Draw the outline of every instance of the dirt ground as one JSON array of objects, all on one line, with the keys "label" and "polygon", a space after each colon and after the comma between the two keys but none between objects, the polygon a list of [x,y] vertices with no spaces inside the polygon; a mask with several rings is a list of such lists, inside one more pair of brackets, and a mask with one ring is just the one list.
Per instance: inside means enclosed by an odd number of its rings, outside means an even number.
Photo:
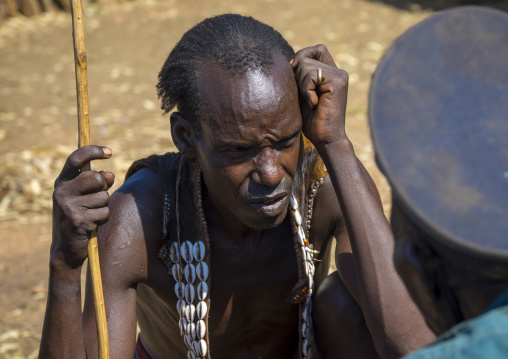
[{"label": "dirt ground", "polygon": [[[93,164],[94,168],[107,169],[116,173],[118,186],[131,162],[140,157],[172,150],[168,117],[162,117],[154,87],[159,69],[174,44],[189,27],[207,17],[228,12],[251,15],[275,27],[297,49],[319,43],[326,44],[337,63],[350,74],[347,130],[358,155],[378,185],[387,214],[390,207],[390,188],[375,166],[367,123],[367,95],[370,79],[378,61],[389,44],[406,29],[435,11],[456,4],[452,1],[402,1],[331,0],[313,1],[300,0],[228,1],[181,0],[158,1],[143,1],[86,6],[85,13],[92,143],[110,146],[115,153],[111,160]],[[14,18],[0,25],[0,358],[36,358],[46,302],[49,248],[51,240],[51,201],[52,185],[67,155],[76,148],[77,140],[75,85],[70,14],[52,13],[34,18]],[[505,1],[496,3],[498,8],[508,9]]]}]

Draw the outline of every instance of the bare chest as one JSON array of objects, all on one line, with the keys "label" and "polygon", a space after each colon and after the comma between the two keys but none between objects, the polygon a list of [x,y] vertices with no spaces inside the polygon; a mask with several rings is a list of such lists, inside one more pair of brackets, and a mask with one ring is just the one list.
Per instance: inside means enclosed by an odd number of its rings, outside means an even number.
[{"label": "bare chest", "polygon": [[[298,306],[288,303],[287,296],[298,280],[298,269],[292,232],[288,223],[283,228],[265,235],[258,241],[244,245],[235,239],[220,237],[220,233],[210,231],[211,247],[210,275],[211,279],[210,294],[211,304],[209,314],[210,349],[214,354],[214,358],[221,357],[221,353],[230,353],[240,350],[243,357],[267,357],[267,353],[280,353],[280,357],[291,357],[298,338]],[[138,298],[138,316],[142,316],[146,319],[144,325],[140,324],[143,333],[154,330],[159,333],[164,332],[169,336],[178,336],[178,314],[176,308],[177,299],[174,291],[175,281],[159,259],[150,278],[150,291],[157,296],[156,300],[140,293],[142,298]],[[177,346],[182,338],[172,338]],[[153,306],[163,306],[163,309],[157,309]],[[161,316],[168,317],[161,322]],[[162,352],[170,348],[160,348]]]}]

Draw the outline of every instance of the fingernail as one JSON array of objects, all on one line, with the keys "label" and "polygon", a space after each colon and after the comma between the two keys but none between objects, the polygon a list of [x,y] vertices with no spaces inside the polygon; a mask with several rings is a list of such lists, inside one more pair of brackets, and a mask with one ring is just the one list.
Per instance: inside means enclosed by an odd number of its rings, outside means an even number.
[{"label": "fingernail", "polygon": [[111,149],[106,147],[102,147],[103,152],[106,156],[110,157],[112,155],[112,151]]},{"label": "fingernail", "polygon": [[294,64],[293,63],[293,59],[290,60],[290,65]]}]

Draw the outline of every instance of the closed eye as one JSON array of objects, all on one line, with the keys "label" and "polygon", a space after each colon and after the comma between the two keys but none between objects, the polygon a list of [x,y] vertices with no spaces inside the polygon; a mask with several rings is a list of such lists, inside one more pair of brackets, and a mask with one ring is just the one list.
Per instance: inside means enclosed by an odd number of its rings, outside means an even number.
[{"label": "closed eye", "polygon": [[283,149],[292,147],[297,141],[300,134],[300,131],[299,131],[294,134],[282,140],[277,143],[277,148]]},{"label": "closed eye", "polygon": [[228,152],[235,153],[243,153],[249,150],[251,148],[247,146],[237,146],[235,147],[231,147],[227,149]]}]

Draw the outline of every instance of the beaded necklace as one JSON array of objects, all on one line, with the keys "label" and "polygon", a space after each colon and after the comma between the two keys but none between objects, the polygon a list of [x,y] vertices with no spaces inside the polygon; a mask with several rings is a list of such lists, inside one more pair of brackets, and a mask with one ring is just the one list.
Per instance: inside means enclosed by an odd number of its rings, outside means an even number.
[{"label": "beaded necklace", "polygon": [[[177,240],[172,242],[169,247],[163,246],[159,252],[159,258],[164,262],[175,281],[174,291],[178,299],[176,307],[179,314],[179,328],[187,349],[187,359],[210,359],[208,323],[208,316],[210,308],[209,290],[210,286],[210,242],[202,204],[201,169],[197,170],[195,182],[197,197],[197,206],[201,227],[202,237],[205,241],[198,240],[193,243],[189,240],[181,242],[180,233],[179,184],[181,179],[182,165],[181,160],[176,181],[175,201],[176,227]],[[309,242],[308,236],[305,232],[297,198],[292,194],[289,208],[295,241],[295,248],[298,265],[298,271],[299,283],[304,283],[292,291],[289,301],[295,304],[299,304],[299,348],[300,358],[311,359],[312,355],[313,325],[311,316],[312,306],[311,296],[314,287],[313,278],[315,272],[314,255],[318,253]],[[313,208],[313,201],[318,187],[323,183],[325,179],[321,178],[313,185],[308,201],[307,233],[310,233],[310,224]],[[169,221],[170,206],[168,194],[165,194],[163,213],[163,238],[167,237],[167,228]]]}]

